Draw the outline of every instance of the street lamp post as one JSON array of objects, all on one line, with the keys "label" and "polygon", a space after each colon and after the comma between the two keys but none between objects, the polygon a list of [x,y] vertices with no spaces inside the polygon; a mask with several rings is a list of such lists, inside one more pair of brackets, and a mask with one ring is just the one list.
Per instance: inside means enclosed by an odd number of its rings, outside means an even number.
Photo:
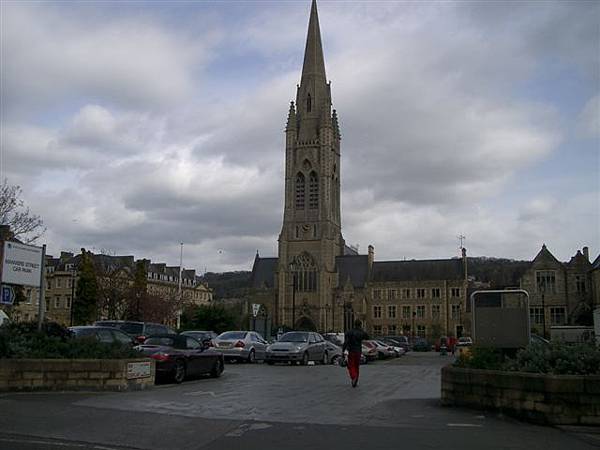
[{"label": "street lamp post", "polygon": [[74,314],[75,292],[75,269],[74,264],[71,270],[71,289],[70,320],[70,326],[73,326]]},{"label": "street lamp post", "polygon": [[297,274],[294,270],[293,274],[292,291],[292,329],[295,329],[296,317],[296,306],[295,301],[297,285]]},{"label": "street lamp post", "polygon": [[412,326],[411,328],[413,340],[414,340],[416,334],[415,331],[415,325],[416,311],[413,311],[412,316]]}]

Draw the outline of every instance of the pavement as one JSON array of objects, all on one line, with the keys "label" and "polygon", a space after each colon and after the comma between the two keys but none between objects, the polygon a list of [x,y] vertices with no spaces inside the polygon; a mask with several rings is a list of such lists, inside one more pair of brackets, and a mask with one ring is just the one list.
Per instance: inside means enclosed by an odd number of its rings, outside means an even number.
[{"label": "pavement", "polygon": [[557,428],[537,426],[497,415],[461,408],[440,407],[440,368],[452,360],[435,353],[410,353],[400,358],[361,366],[361,376],[358,389],[351,388],[345,369],[335,366],[281,366],[229,364],[220,379],[205,378],[187,381],[180,385],[159,385],[148,391],[124,393],[41,393],[5,394],[0,396],[0,449],[22,450],[89,449],[113,450],[144,449],[191,449],[206,450],[229,449],[303,449],[462,449],[515,449],[574,450],[600,448],[600,430],[593,428]]}]

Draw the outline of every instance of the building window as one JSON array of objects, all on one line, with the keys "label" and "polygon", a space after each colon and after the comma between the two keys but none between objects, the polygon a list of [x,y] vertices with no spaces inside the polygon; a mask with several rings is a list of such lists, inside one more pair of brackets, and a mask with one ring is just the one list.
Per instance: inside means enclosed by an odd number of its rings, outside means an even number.
[{"label": "building window", "polygon": [[318,209],[319,197],[319,186],[317,174],[314,171],[310,173],[309,182],[309,209]]},{"label": "building window", "polygon": [[310,93],[307,96],[306,107],[307,113],[310,113],[312,108],[312,101]]},{"label": "building window", "polygon": [[551,325],[565,325],[566,323],[566,317],[565,308],[563,307],[551,307],[550,310]]},{"label": "building window", "polygon": [[455,320],[459,320],[460,318],[460,309],[461,311],[460,305],[456,304],[452,304],[454,305],[451,305],[451,319]]},{"label": "building window", "polygon": [[417,291],[417,298],[425,298],[425,289],[423,288],[418,288]]},{"label": "building window", "polygon": [[397,329],[396,325],[389,325],[388,328],[388,334],[391,335],[396,335]]},{"label": "building window", "polygon": [[299,237],[299,226],[296,226],[295,229],[295,238],[298,239]]},{"label": "building window", "polygon": [[432,288],[431,291],[431,297],[434,298],[439,298],[441,297],[441,293],[440,288]]},{"label": "building window", "polygon": [[315,223],[313,226],[313,238],[317,238],[318,233],[317,232],[317,226]]},{"label": "building window", "polygon": [[373,328],[373,334],[376,336],[381,336],[382,334],[382,326],[380,325],[374,325]]},{"label": "building window", "polygon": [[395,319],[396,317],[396,305],[388,305],[388,318],[391,319]]},{"label": "building window", "polygon": [[409,306],[402,306],[402,318],[405,319],[410,319],[411,317],[411,307]]},{"label": "building window", "polygon": [[530,321],[531,325],[542,325],[544,322],[544,309],[540,307],[534,307],[530,308]]},{"label": "building window", "polygon": [[66,308],[69,309],[71,308],[71,298],[72,297],[68,296],[66,298]]},{"label": "building window", "polygon": [[51,280],[47,280],[47,290],[51,290]]},{"label": "building window", "polygon": [[382,308],[380,305],[377,305],[373,306],[373,318],[376,319],[380,319],[382,316]]},{"label": "building window", "polygon": [[312,257],[307,253],[303,253],[296,257],[291,265],[291,268],[293,280],[293,289],[298,292],[311,292],[317,290],[317,274],[316,265]]},{"label": "building window", "polygon": [[56,288],[60,288],[62,287],[61,278],[57,278],[56,281]]},{"label": "building window", "polygon": [[50,309],[51,303],[49,299],[46,299],[45,301],[45,305],[46,311],[49,311]]},{"label": "building window", "polygon": [[440,305],[432,305],[431,308],[431,315],[432,319],[440,319],[440,313],[441,309]]},{"label": "building window", "polygon": [[388,299],[391,300],[395,300],[397,297],[397,290],[395,289],[389,289],[388,292]]},{"label": "building window", "polygon": [[381,289],[376,289],[374,290],[373,291],[373,298],[378,300],[382,298],[382,293]]},{"label": "building window", "polygon": [[576,281],[576,292],[579,294],[585,294],[586,292],[586,288],[585,277],[583,276],[578,275],[575,277]]},{"label": "building window", "polygon": [[56,309],[60,308],[60,297],[58,296],[55,297],[55,302],[54,306]]},{"label": "building window", "polygon": [[305,178],[302,173],[298,173],[296,180],[296,209],[304,209],[305,205]]},{"label": "building window", "polygon": [[418,337],[425,338],[426,336],[426,327],[423,325],[417,325],[417,331],[416,333]]},{"label": "building window", "polygon": [[403,289],[403,296],[406,300],[407,299],[411,298],[411,290],[407,288],[405,289]]},{"label": "building window", "polygon": [[425,318],[425,306],[423,305],[417,305],[416,308],[417,318],[421,318],[419,319]]},{"label": "building window", "polygon": [[460,288],[451,288],[451,297],[456,298],[460,297]]},{"label": "building window", "polygon": [[536,278],[537,292],[542,293],[552,293],[552,294],[556,293],[556,288],[555,271],[537,271],[536,274]]}]

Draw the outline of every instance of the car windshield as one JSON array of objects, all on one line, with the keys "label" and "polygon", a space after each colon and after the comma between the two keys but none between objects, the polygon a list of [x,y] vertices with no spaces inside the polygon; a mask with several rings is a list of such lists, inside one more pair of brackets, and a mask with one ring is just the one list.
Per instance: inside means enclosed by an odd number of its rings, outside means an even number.
[{"label": "car windshield", "polygon": [[282,342],[308,342],[308,333],[290,332],[285,334],[281,337],[279,341]]},{"label": "car windshield", "polygon": [[153,337],[146,339],[144,342],[145,345],[154,345],[167,346],[171,347],[174,346],[174,338],[166,337]]},{"label": "car windshield", "polygon": [[126,333],[133,335],[141,335],[143,331],[143,324],[139,323],[134,323],[127,322],[123,323],[117,324],[115,326]]},{"label": "car windshield", "polygon": [[246,338],[247,333],[245,332],[236,332],[233,331],[229,332],[225,332],[218,336],[218,339],[223,340],[233,340],[238,339],[242,340]]}]

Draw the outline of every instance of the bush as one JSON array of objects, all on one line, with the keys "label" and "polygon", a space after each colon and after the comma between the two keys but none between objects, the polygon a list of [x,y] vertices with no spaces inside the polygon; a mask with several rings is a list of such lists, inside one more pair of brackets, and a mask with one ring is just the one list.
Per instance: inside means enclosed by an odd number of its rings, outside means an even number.
[{"label": "bush", "polygon": [[72,337],[69,330],[56,323],[48,323],[44,324],[42,331],[38,332],[36,323],[28,322],[24,323],[14,323],[6,324],[0,327],[0,358],[28,358],[85,359],[116,359],[140,357],[138,352],[117,342],[111,344],[103,343],[91,338],[87,339],[77,339]]},{"label": "bush", "polygon": [[458,367],[492,370],[500,370],[559,375],[600,375],[600,349],[590,344],[569,345],[562,343],[553,343],[549,346],[533,344],[524,349],[519,350],[514,358],[507,357],[502,351],[497,349],[473,347],[469,355],[461,355],[454,364]]}]

